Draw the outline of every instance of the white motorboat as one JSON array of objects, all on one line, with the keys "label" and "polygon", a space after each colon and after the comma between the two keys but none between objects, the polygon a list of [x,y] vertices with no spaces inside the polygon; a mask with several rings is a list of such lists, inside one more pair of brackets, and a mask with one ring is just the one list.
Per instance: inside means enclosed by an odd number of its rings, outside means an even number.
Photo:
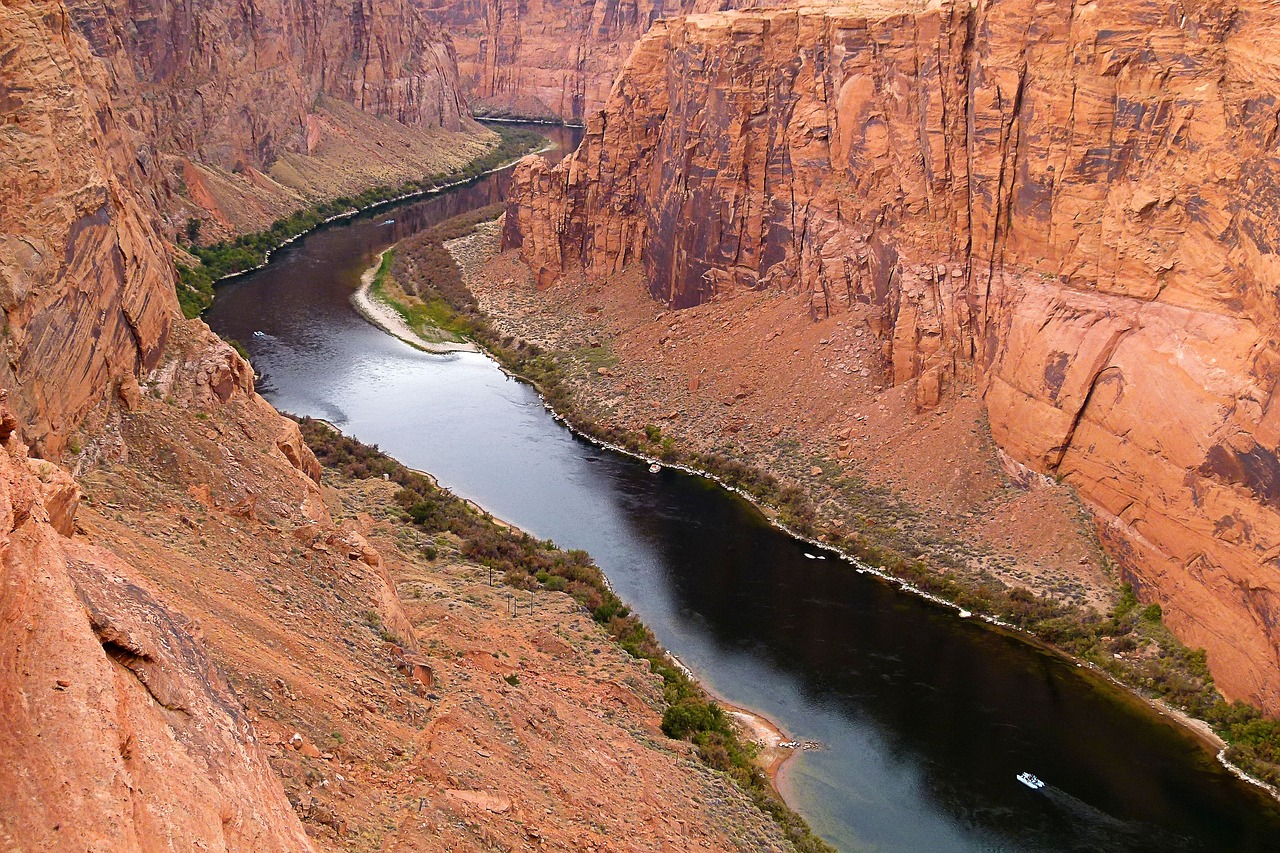
[{"label": "white motorboat", "polygon": [[1024,772],[1017,775],[1016,779],[1033,790],[1041,789],[1045,787],[1045,783],[1036,776],[1028,772]]}]

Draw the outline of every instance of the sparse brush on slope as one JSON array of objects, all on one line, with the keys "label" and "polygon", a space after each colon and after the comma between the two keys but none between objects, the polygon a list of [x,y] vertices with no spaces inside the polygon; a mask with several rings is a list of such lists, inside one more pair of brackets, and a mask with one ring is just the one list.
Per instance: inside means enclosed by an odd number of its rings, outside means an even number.
[{"label": "sparse brush on slope", "polygon": [[703,761],[731,777],[741,789],[782,827],[798,851],[821,853],[832,849],[813,834],[805,822],[782,801],[754,762],[755,746],[742,740],[721,708],[670,659],[650,630],[609,588],[603,574],[584,550],[562,550],[551,543],[504,526],[437,485],[427,475],[411,470],[378,449],[341,434],[322,421],[302,417],[298,422],[306,441],[323,465],[353,479],[385,478],[401,487],[395,496],[404,520],[432,533],[449,532],[462,539],[462,555],[499,573],[508,584],[524,590],[543,589],[569,593],[630,655],[648,662],[651,671],[663,677],[666,705],[661,728],[668,736],[694,742]]}]

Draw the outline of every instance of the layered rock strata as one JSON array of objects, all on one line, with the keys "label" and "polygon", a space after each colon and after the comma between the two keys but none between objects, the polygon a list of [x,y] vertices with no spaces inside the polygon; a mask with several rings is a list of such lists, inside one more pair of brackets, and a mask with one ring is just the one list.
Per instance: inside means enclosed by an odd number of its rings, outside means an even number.
[{"label": "layered rock strata", "polygon": [[56,457],[82,422],[98,428],[116,387],[137,383],[138,374],[158,361],[177,305],[168,252],[152,222],[143,178],[129,142],[130,134],[111,105],[107,74],[75,29],[66,10],[55,4],[24,2],[0,7],[0,27],[5,47],[0,53],[0,138],[0,308],[4,313],[0,383],[12,390],[11,405],[21,424],[24,437],[40,455]]},{"label": "layered rock strata", "polygon": [[[612,0],[573,3],[557,0],[514,2],[510,0],[413,0],[417,8],[449,33],[456,48],[460,82],[476,114],[498,117],[543,119],[579,123],[605,105],[615,78],[638,39],[656,22],[670,17],[748,7],[771,7],[787,4],[773,0],[746,3],[739,0],[641,0],[635,3]],[[812,5],[824,5],[834,0],[823,0]]]},{"label": "layered rock strata", "polygon": [[885,382],[912,385],[917,406],[929,408],[958,388],[976,384],[984,393],[993,436],[1015,463],[1074,484],[1091,506],[1111,551],[1146,599],[1162,603],[1168,624],[1189,644],[1205,647],[1223,692],[1280,712],[1280,587],[1275,579],[1280,546],[1275,385],[1280,376],[1276,295],[1266,282],[1277,265],[1275,108],[1280,76],[1266,51],[1280,25],[1280,8],[1255,2],[1218,6],[1097,2],[1081,6],[1064,2],[885,4],[702,15],[658,23],[636,47],[604,110],[590,121],[582,148],[553,170],[536,158],[520,165],[505,235],[547,285],[571,269],[602,278],[638,262],[655,297],[678,309],[745,288],[802,292],[811,316],[819,319],[869,305],[868,327],[879,337]]},{"label": "layered rock strata", "polygon": [[458,90],[456,61],[450,41],[403,0],[328,0],[314,5],[271,1],[240,6],[218,2],[176,4],[163,0],[128,4],[98,0],[72,0],[67,4],[72,24],[106,65],[115,112],[133,132],[139,164],[173,233],[182,233],[189,217],[205,220],[204,236],[266,226],[309,201],[424,176],[466,161],[469,138],[483,135],[470,119]]},{"label": "layered rock strata", "polygon": [[459,76],[473,108],[481,114],[579,122],[604,105],[615,77],[636,40],[662,15],[693,12],[699,0],[687,0],[628,3],[606,0],[584,4],[550,0],[527,3],[504,0],[414,0],[420,10],[450,32],[457,53]]}]

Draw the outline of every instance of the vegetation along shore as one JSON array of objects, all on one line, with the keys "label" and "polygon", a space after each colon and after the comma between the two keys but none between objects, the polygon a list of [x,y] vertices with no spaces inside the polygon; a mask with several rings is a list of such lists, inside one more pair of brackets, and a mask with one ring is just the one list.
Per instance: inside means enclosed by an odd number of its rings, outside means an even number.
[{"label": "vegetation along shore", "polygon": [[902,510],[889,495],[849,479],[827,477],[819,459],[810,477],[782,477],[746,459],[696,448],[673,431],[656,428],[633,429],[599,416],[584,397],[600,371],[597,351],[553,349],[501,330],[482,310],[447,242],[462,256],[468,241],[495,243],[497,206],[469,213],[416,235],[399,246],[389,272],[401,289],[433,307],[433,324],[477,342],[508,371],[534,384],[554,411],[587,437],[630,453],[705,474],[754,501],[774,522],[798,536],[838,552],[911,591],[954,605],[963,614],[983,618],[1001,629],[1011,629],[1092,668],[1146,700],[1163,713],[1173,711],[1201,738],[1205,730],[1192,721],[1204,721],[1224,744],[1218,757],[1245,777],[1275,793],[1280,781],[1280,723],[1244,702],[1228,702],[1216,689],[1203,651],[1186,647],[1163,625],[1159,605],[1140,606],[1131,586],[1116,581],[1112,604],[1105,612],[957,570],[945,548],[930,548],[912,538],[910,526],[884,525],[854,532],[831,522],[841,515],[893,517]]}]

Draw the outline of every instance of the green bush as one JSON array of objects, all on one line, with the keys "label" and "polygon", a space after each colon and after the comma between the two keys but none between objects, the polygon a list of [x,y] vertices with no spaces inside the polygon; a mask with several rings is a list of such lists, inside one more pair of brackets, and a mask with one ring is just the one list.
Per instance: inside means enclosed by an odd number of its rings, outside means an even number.
[{"label": "green bush", "polygon": [[729,730],[729,725],[722,710],[714,703],[703,698],[690,696],[679,700],[667,707],[663,715],[661,727],[664,734],[675,739],[690,739],[696,734],[709,731],[724,732]]},{"label": "green bush", "polygon": [[[323,422],[304,417],[298,421],[305,440],[324,466],[351,478],[387,479],[400,487],[394,499],[405,513],[405,520],[431,532],[448,531],[462,538],[462,555],[503,573],[504,581],[521,589],[564,589],[629,654],[644,661],[664,680],[663,695],[669,706],[664,713],[662,727],[667,736],[691,738],[703,762],[728,774],[764,812],[778,823],[798,851],[828,853],[833,849],[814,835],[803,819],[785,805],[753,762],[753,748],[739,739],[726,715],[684,672],[672,664],[652,633],[609,588],[603,574],[584,550],[564,550],[522,532],[502,527],[447,491],[440,489],[426,476],[410,470],[376,448],[342,435]],[[364,621],[375,630],[383,630],[377,612],[367,611]]]}]

